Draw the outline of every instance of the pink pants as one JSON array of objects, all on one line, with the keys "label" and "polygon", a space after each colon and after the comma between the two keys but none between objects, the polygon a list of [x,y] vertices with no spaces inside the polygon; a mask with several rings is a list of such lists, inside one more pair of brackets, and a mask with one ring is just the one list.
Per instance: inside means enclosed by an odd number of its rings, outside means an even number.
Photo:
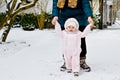
[{"label": "pink pants", "polygon": [[69,51],[64,53],[65,62],[67,70],[68,69],[72,69],[73,72],[79,72],[80,68],[80,54],[81,50],[80,49],[78,50],[77,51],[73,53],[69,52]]}]

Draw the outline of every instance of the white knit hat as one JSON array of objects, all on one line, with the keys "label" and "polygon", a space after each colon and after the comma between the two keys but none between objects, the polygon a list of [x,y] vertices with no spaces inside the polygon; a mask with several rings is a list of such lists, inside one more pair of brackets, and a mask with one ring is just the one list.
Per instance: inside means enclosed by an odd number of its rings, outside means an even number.
[{"label": "white knit hat", "polygon": [[79,29],[79,25],[78,21],[74,18],[70,18],[68,19],[67,19],[64,25],[65,29],[65,31],[68,26],[73,26],[78,30]]}]

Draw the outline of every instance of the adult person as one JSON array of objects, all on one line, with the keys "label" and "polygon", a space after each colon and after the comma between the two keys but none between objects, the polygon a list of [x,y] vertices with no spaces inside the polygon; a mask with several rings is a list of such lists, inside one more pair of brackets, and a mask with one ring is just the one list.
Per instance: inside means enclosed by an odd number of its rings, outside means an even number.
[{"label": "adult person", "polygon": [[[64,31],[64,25],[65,21],[69,18],[73,18],[77,19],[78,23],[79,21],[79,27],[80,25],[79,30],[82,31],[83,31],[88,24],[88,23],[94,25],[94,23],[92,19],[92,12],[89,0],[53,0],[52,15],[53,19],[52,20],[52,24],[55,25],[57,21],[60,23],[62,31],[63,29]],[[86,42],[85,38],[81,38],[81,44],[82,52],[80,54],[80,67],[84,70],[90,72],[88,71],[92,71],[91,70],[90,66],[86,63],[86,56],[87,52],[86,47]],[[61,67],[61,71],[62,71],[66,70],[65,61],[64,63]]]}]

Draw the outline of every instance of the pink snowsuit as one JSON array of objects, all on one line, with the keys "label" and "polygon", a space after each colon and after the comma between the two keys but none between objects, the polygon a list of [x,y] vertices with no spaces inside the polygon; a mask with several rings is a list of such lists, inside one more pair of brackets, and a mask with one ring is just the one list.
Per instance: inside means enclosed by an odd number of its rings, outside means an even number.
[{"label": "pink snowsuit", "polygon": [[61,27],[59,23],[57,22],[55,26],[55,29],[58,34],[62,37],[63,41],[63,49],[64,57],[67,70],[68,69],[72,69],[73,72],[79,72],[80,68],[80,56],[79,58],[81,51],[81,46],[80,48],[81,44],[81,38],[86,36],[90,30],[90,25],[87,26],[83,32],[82,32],[78,30],[75,32],[71,32],[71,33],[66,31],[66,28],[65,30],[61,30]]}]

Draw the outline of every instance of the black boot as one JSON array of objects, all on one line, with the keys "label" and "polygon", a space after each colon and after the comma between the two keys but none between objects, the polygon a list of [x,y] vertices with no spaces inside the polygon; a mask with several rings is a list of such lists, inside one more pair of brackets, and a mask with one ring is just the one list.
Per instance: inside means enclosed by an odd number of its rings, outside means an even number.
[{"label": "black boot", "polygon": [[64,55],[62,55],[64,63],[60,68],[60,71],[65,71],[67,69],[65,63]]},{"label": "black boot", "polygon": [[91,70],[90,66],[87,65],[85,60],[87,59],[84,57],[82,58],[80,58],[80,67],[86,72],[90,72]]},{"label": "black boot", "polygon": [[60,71],[65,71],[66,70],[65,61],[64,64],[60,67]]},{"label": "black boot", "polygon": [[77,76],[75,77],[79,76],[79,73],[78,72],[74,72],[74,76]]}]

